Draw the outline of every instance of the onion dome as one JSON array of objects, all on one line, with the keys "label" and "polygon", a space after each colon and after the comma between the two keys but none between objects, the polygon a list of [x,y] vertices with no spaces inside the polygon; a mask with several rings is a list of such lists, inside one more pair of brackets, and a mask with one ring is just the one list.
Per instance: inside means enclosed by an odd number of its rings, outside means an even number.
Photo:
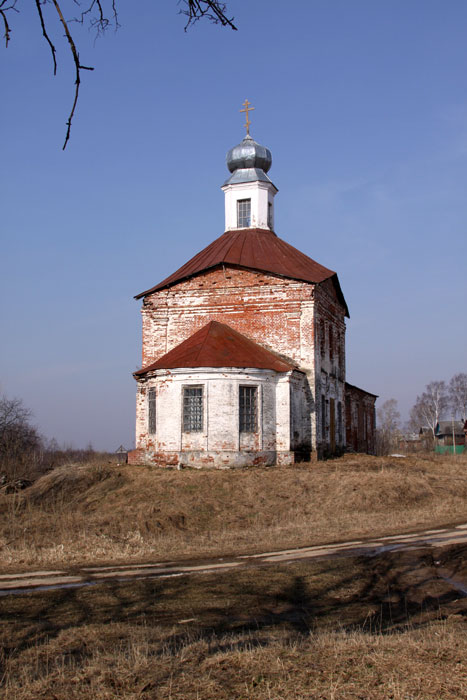
[{"label": "onion dome", "polygon": [[232,173],[239,169],[260,169],[267,173],[271,166],[272,162],[272,156],[269,149],[259,144],[248,134],[241,143],[229,150],[226,159],[228,169]]}]

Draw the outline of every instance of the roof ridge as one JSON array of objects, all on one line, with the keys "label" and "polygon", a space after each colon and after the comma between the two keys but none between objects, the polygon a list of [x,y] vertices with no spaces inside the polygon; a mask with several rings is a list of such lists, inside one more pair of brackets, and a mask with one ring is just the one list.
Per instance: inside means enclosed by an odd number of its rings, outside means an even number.
[{"label": "roof ridge", "polygon": [[237,239],[239,231],[235,230],[229,230],[231,231],[226,231],[223,235],[227,233],[232,234],[230,244],[224,255],[222,263],[224,264],[225,260],[225,259],[229,254]]},{"label": "roof ridge", "polygon": [[205,330],[204,337],[201,342],[200,346],[197,352],[195,357],[196,361],[198,360],[206,344],[212,324],[214,323],[214,320],[211,320],[204,326],[200,329],[200,331]]},{"label": "roof ridge", "polygon": [[247,239],[245,235],[243,238],[242,244],[240,250],[239,258],[240,262],[242,260],[243,252],[245,245]]}]

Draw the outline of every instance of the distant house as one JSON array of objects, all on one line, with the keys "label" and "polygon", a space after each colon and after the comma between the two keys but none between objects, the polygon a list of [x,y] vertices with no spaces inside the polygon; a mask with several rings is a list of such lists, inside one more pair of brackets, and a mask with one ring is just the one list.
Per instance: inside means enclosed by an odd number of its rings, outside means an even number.
[{"label": "distant house", "polygon": [[415,431],[413,432],[401,433],[398,438],[397,441],[398,450],[405,452],[418,452],[426,449],[425,443],[422,439],[422,433]]},{"label": "distant house", "polygon": [[467,421],[455,421],[450,420],[446,421],[439,421],[435,430],[435,452],[442,454],[449,453],[460,454],[467,450],[466,444],[467,438]]}]

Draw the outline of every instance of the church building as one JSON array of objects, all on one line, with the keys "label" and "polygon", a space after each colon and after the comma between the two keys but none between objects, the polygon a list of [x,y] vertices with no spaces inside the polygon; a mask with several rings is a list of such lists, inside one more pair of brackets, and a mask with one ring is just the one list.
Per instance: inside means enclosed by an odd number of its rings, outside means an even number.
[{"label": "church building", "polygon": [[336,274],[280,238],[275,232],[274,210],[277,188],[268,176],[272,161],[270,150],[256,143],[249,133],[248,104],[246,100],[247,136],[226,154],[230,175],[222,187],[225,197],[225,232],[171,275],[134,298],[142,300],[142,369],[134,373],[137,385],[136,449],[129,453],[129,463],[167,466],[218,467],[288,464],[343,452],[347,448],[373,452],[376,396],[346,383],[345,344],[345,320],[350,315]]}]

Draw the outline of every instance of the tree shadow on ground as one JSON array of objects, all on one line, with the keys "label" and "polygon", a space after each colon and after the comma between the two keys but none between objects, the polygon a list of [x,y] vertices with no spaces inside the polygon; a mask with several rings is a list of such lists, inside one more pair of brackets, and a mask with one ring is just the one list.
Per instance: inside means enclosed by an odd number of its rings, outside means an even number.
[{"label": "tree shadow on ground", "polygon": [[[345,558],[296,563],[285,566],[258,566],[215,574],[167,579],[157,578],[128,582],[111,582],[87,588],[66,589],[0,599],[0,616],[5,632],[3,643],[5,656],[21,653],[24,649],[48,643],[64,630],[119,623],[124,627],[145,625],[147,629],[155,628],[152,654],[178,654],[188,641],[205,640],[210,651],[268,645],[278,629],[294,638],[322,629],[357,630],[385,634],[425,625],[435,618],[441,618],[454,611],[466,615],[467,598],[460,599],[460,592],[438,577],[431,550],[392,552],[376,557]],[[451,557],[458,572],[465,563],[467,550],[466,546],[453,549]],[[85,645],[75,652],[85,656],[93,651]]]}]

